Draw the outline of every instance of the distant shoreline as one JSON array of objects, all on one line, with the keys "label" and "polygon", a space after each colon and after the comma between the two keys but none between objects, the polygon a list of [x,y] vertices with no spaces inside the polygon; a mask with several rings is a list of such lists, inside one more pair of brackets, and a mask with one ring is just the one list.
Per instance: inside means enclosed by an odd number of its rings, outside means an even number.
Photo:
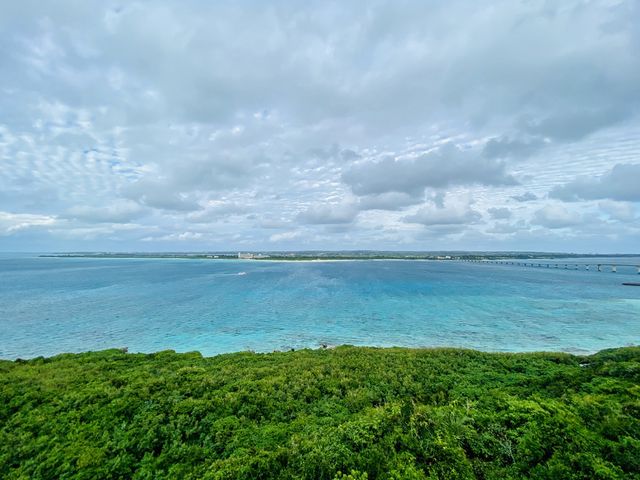
[{"label": "distant shoreline", "polygon": [[132,356],[151,357],[158,355],[167,354],[182,356],[194,356],[204,359],[208,359],[249,354],[261,357],[305,352],[313,354],[315,352],[339,350],[351,350],[389,352],[414,352],[418,353],[467,352],[491,356],[513,356],[564,355],[579,358],[590,357],[611,351],[631,349],[640,349],[640,344],[626,344],[591,350],[576,349],[570,350],[525,350],[521,351],[501,350],[486,350],[479,348],[440,345],[428,346],[377,345],[353,344],[345,343],[333,344],[320,343],[314,346],[308,346],[297,348],[266,350],[243,349],[206,355],[198,350],[177,350],[170,348],[148,351],[131,350],[127,347],[106,347],[93,350],[66,351],[52,354],[9,358],[0,356],[0,362],[19,363],[24,363],[42,360],[48,361],[61,358],[100,354],[107,352],[125,354]]},{"label": "distant shoreline", "polygon": [[585,254],[532,252],[528,253],[515,252],[472,253],[403,253],[361,253],[355,254],[343,253],[293,253],[289,254],[277,253],[251,253],[242,254],[218,253],[93,253],[63,253],[41,254],[37,257],[46,258],[83,258],[106,259],[177,259],[200,260],[242,260],[290,262],[316,262],[382,260],[419,260],[442,261],[523,260],[544,259],[548,260],[559,259],[598,258],[627,258],[640,256],[640,254]]},{"label": "distant shoreline", "polygon": [[254,349],[250,348],[226,351],[210,354],[206,354],[197,349],[185,349],[163,348],[156,350],[138,350],[127,347],[106,346],[102,348],[72,351],[64,351],[43,355],[33,355],[4,357],[0,355],[0,363],[5,362],[21,363],[37,360],[51,360],[61,357],[89,355],[105,352],[118,352],[136,356],[152,356],[165,353],[188,356],[195,355],[204,359],[215,359],[222,356],[230,356],[246,354],[250,354],[262,357],[266,356],[299,352],[310,352],[329,351],[337,349],[346,349],[378,351],[430,352],[434,353],[446,351],[474,352],[478,354],[527,356],[532,355],[566,355],[579,358],[597,355],[611,350],[632,349],[640,349],[640,343],[628,343],[593,349],[572,348],[511,350],[495,349],[486,349],[475,347],[468,347],[457,345],[429,345],[373,344],[357,343],[328,343],[320,342],[312,345],[293,347],[269,349]]}]

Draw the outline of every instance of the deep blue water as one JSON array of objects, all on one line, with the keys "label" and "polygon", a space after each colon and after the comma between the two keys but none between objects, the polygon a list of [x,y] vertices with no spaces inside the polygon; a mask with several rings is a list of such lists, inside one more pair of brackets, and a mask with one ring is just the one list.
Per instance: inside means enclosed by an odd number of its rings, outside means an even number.
[{"label": "deep blue water", "polygon": [[[344,344],[386,346],[453,346],[495,351],[552,351],[591,352],[606,348],[640,343],[640,287],[621,286],[622,281],[640,281],[634,269],[619,269],[618,273],[445,262],[407,261],[285,262],[221,260],[117,259],[46,258],[4,255],[0,257],[0,358],[23,358],[126,346],[131,351],[151,352],[166,349],[181,351],[198,350],[205,355],[244,350],[267,351]],[[640,263],[640,259],[617,259],[626,263]]]}]

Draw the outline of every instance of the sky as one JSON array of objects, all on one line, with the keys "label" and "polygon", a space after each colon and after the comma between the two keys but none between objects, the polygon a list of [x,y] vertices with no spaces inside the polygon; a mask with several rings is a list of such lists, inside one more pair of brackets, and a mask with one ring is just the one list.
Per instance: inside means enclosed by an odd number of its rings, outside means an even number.
[{"label": "sky", "polygon": [[640,2],[611,0],[375,1],[183,1],[23,0],[0,3],[0,251],[95,251],[406,250],[514,250],[640,253]]}]

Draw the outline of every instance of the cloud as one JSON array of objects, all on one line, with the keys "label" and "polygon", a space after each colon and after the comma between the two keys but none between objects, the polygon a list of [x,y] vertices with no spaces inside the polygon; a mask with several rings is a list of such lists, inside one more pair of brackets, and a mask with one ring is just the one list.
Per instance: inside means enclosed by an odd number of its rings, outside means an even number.
[{"label": "cloud", "polygon": [[274,234],[269,237],[269,241],[275,243],[285,241],[289,241],[297,239],[301,236],[300,232],[296,231],[290,231]]},{"label": "cloud", "polygon": [[511,198],[519,202],[527,202],[537,200],[538,198],[536,195],[530,192],[525,192],[524,194],[511,196],[510,198]]},{"label": "cloud", "polygon": [[530,120],[522,122],[522,130],[528,133],[556,140],[569,141],[579,140],[596,131],[622,121],[630,116],[631,112],[627,106],[621,104],[615,108],[607,107],[596,109],[581,109],[562,111],[550,116],[536,120]]},{"label": "cloud", "polygon": [[165,235],[159,236],[151,236],[142,238],[141,241],[146,242],[172,242],[177,241],[181,242],[198,241],[203,239],[204,237],[203,233],[197,232],[186,231],[181,233],[173,233]]},{"label": "cloud", "polygon": [[[209,247],[229,250],[263,248],[274,234],[302,231],[286,245],[324,248],[394,247],[423,248],[426,237],[436,249],[439,233],[459,231],[457,247],[488,244],[493,235],[474,217],[512,207],[509,224],[526,226],[539,208],[557,205],[549,196],[572,201],[571,212],[592,212],[618,224],[631,215],[630,207],[594,205],[594,201],[637,201],[637,154],[640,149],[640,96],[639,3],[632,0],[604,2],[495,1],[490,8],[473,1],[373,3],[366,8],[345,2],[269,3],[180,2],[59,1],[55,2],[5,2],[0,17],[0,210],[14,214],[15,234],[2,236],[0,249],[80,248],[133,250],[159,247],[140,239],[165,237],[163,248]],[[557,246],[563,236],[574,238],[586,225],[553,230],[534,228],[526,245]],[[595,233],[581,242],[594,250],[613,243],[612,235]],[[630,230],[617,229],[615,245],[634,250],[636,239]],[[405,220],[408,216],[431,224],[428,230]],[[450,203],[461,197],[474,200],[473,207]],[[463,223],[434,225],[451,217]],[[179,237],[187,232],[203,234],[202,238]]]},{"label": "cloud", "polygon": [[583,223],[583,219],[563,206],[553,204],[555,205],[548,205],[536,211],[531,222],[532,224],[541,226],[552,229],[558,229],[571,227],[579,225]]},{"label": "cloud", "polygon": [[199,223],[215,221],[232,215],[239,215],[247,213],[251,211],[249,205],[241,204],[237,202],[221,201],[211,201],[200,211],[192,212],[187,215],[188,220],[195,223]]},{"label": "cloud", "polygon": [[468,204],[451,202],[441,207],[434,204],[429,204],[422,207],[413,214],[403,217],[404,222],[421,224],[425,226],[442,226],[465,225],[476,223],[482,218],[482,214],[472,209]]},{"label": "cloud", "polygon": [[385,193],[370,195],[366,195],[359,198],[358,208],[361,210],[400,210],[408,206],[417,204],[422,202],[424,198],[422,194],[416,196],[401,192],[383,192]]},{"label": "cloud", "polygon": [[512,212],[510,209],[506,208],[490,208],[489,207],[488,212],[493,219],[508,219],[512,217]]},{"label": "cloud", "polygon": [[609,200],[605,200],[598,203],[599,208],[611,218],[623,222],[632,222],[638,219],[637,213],[637,209],[634,204],[626,202],[618,202]]},{"label": "cloud", "polygon": [[611,170],[596,178],[588,177],[579,178],[562,186],[556,187],[550,192],[550,196],[564,201],[571,201],[605,199],[636,202],[640,201],[640,164],[617,164]]},{"label": "cloud", "polygon": [[[257,224],[259,228],[269,230],[286,228],[290,226],[290,222],[288,222],[282,219],[275,218],[269,217],[265,218],[261,216],[258,220]],[[256,218],[255,214],[253,217]]]},{"label": "cloud", "polygon": [[11,235],[20,231],[40,227],[48,227],[53,226],[56,222],[56,218],[50,216],[27,214],[19,214],[0,211],[0,235]]},{"label": "cloud", "polygon": [[326,225],[335,224],[345,224],[353,222],[359,212],[355,205],[350,203],[345,203],[341,204],[335,204],[313,205],[301,213],[297,217],[298,221],[304,224]]},{"label": "cloud", "polygon": [[486,230],[486,233],[491,234],[506,235],[510,235],[527,229],[524,225],[520,224],[514,224],[504,221],[500,221],[502,222],[497,222],[490,228]]},{"label": "cloud", "polygon": [[135,239],[139,239],[140,233],[151,230],[156,230],[152,227],[145,227],[138,224],[127,223],[123,224],[118,223],[81,226],[70,223],[63,228],[57,228],[51,231],[52,235],[67,240],[81,241],[81,245],[85,245],[85,242],[90,242],[99,239],[106,239],[117,242],[124,238],[130,240]]},{"label": "cloud", "polygon": [[80,205],[74,206],[67,210],[66,217],[87,222],[104,223],[128,223],[135,219],[139,218],[147,213],[147,209],[134,202],[122,200],[114,200],[110,205],[104,206],[96,206]]},{"label": "cloud", "polygon": [[388,157],[381,160],[360,163],[345,172],[342,177],[343,181],[348,184],[356,195],[378,195],[390,192],[402,193],[414,196],[420,194],[428,187],[443,188],[454,185],[471,185],[475,184],[496,186],[513,185],[517,183],[513,177],[506,172],[505,163],[476,155],[472,152],[464,151],[457,147],[448,144],[443,147],[414,159],[404,159]]},{"label": "cloud", "polygon": [[122,193],[128,198],[136,201],[145,206],[163,210],[182,212],[189,212],[202,209],[201,205],[196,201],[191,199],[186,195],[175,191],[166,184],[150,182],[143,180],[134,183],[122,189]]},{"label": "cloud", "polygon": [[536,137],[530,139],[524,140],[517,139],[513,140],[507,137],[491,138],[485,145],[483,149],[483,154],[489,158],[526,158],[536,153],[544,147],[545,143],[543,139]]},{"label": "cloud", "polygon": [[[160,164],[147,171],[143,171],[137,180],[121,189],[123,195],[150,207],[178,211],[188,211],[197,210],[202,208],[194,198],[200,192],[215,192],[233,189],[246,184],[250,178],[248,174],[249,167],[247,160],[236,160],[228,158],[212,158],[175,161],[169,157],[162,159]],[[198,148],[188,156],[198,157]],[[202,135],[197,130],[194,135]],[[200,154],[206,157],[207,153],[203,152]],[[180,133],[179,138],[185,135]]]}]

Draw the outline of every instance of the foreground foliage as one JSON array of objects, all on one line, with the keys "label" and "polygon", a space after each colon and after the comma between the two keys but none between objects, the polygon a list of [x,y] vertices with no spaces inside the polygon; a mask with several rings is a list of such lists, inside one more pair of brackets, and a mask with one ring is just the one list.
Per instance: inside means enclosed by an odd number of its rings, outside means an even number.
[{"label": "foreground foliage", "polygon": [[341,347],[335,349],[265,354],[241,353],[205,358],[196,353],[127,354],[116,350],[14,362],[0,361],[0,479],[93,478],[320,479],[414,479],[483,478],[590,479],[640,478],[640,348],[620,348],[583,358],[559,353],[523,354],[494,354],[452,349],[424,350]]}]

